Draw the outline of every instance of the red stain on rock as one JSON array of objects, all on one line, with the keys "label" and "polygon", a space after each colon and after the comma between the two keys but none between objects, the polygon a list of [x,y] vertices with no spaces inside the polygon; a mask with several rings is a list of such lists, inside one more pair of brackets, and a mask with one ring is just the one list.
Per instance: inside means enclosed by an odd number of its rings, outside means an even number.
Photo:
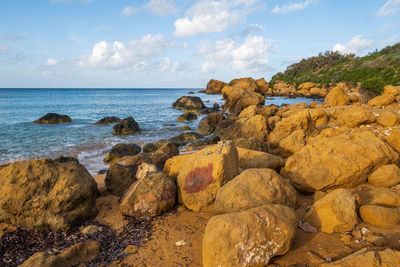
[{"label": "red stain on rock", "polygon": [[212,175],[213,169],[213,164],[209,162],[208,166],[202,167],[198,167],[194,169],[186,176],[183,190],[188,193],[190,193],[190,194],[199,192],[205,190],[213,181],[214,180]]},{"label": "red stain on rock", "polygon": [[161,195],[161,200],[168,200],[175,197],[176,193],[176,191],[175,187],[170,186],[166,188],[165,187]]}]

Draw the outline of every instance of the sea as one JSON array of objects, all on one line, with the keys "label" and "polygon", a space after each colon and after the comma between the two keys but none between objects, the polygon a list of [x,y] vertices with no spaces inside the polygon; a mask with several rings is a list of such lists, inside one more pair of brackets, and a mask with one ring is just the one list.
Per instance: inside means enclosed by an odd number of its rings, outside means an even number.
[{"label": "sea", "polygon": [[[206,115],[200,115],[197,120],[182,123],[176,122],[177,117],[183,112],[172,108],[172,104],[180,97],[186,95],[199,96],[208,107],[212,107],[214,103],[223,104],[222,96],[199,93],[200,89],[174,89],[170,88],[154,89],[35,89],[5,89],[0,89],[0,165],[22,160],[27,160],[37,158],[55,158],[61,156],[74,156],[88,169],[91,174],[95,174],[100,170],[107,168],[103,161],[104,156],[111,147],[118,143],[135,143],[141,145],[146,143],[169,138],[181,133],[181,126],[186,125],[195,130],[199,121]],[[137,122],[142,131],[132,135],[112,136],[112,125],[93,125],[96,121],[107,116],[116,116],[122,119],[131,115]],[[72,123],[50,125],[36,124],[33,121],[50,112],[68,115],[72,118]],[[265,105],[273,104],[277,105],[316,101],[316,100],[308,98],[267,97]],[[187,94],[191,91],[195,94]]]}]

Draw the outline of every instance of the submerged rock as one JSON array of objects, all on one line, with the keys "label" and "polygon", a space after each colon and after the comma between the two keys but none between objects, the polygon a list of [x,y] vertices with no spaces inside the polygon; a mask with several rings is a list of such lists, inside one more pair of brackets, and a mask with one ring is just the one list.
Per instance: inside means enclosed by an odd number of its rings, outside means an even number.
[{"label": "submerged rock", "polygon": [[113,131],[113,135],[120,135],[133,134],[140,131],[139,125],[137,123],[134,119],[134,118],[130,116],[122,120],[115,125],[114,124]]},{"label": "submerged rock", "polygon": [[113,116],[109,117],[105,117],[101,119],[95,123],[93,124],[95,125],[108,124],[121,122],[121,119],[117,117]]},{"label": "submerged rock", "polygon": [[70,117],[67,115],[62,115],[55,113],[49,113],[34,121],[34,123],[43,124],[53,124],[68,123],[72,121]]},{"label": "submerged rock", "polygon": [[0,196],[0,219],[10,223],[24,226],[30,229],[41,229],[65,230],[80,222],[94,217],[97,212],[95,202],[97,195],[97,184],[85,168],[85,167],[72,161],[65,163],[59,163],[49,159],[35,160],[18,162],[11,164],[0,170],[0,185],[2,193]]}]

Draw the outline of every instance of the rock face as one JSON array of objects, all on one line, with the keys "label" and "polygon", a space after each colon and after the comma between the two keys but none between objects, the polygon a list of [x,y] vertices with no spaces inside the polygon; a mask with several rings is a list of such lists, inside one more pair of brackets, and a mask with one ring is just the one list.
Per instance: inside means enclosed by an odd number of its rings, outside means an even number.
[{"label": "rock face", "polygon": [[243,169],[258,168],[267,168],[277,170],[284,166],[284,162],[283,158],[264,152],[246,149],[238,147],[239,167]]},{"label": "rock face", "polygon": [[256,106],[264,104],[265,98],[260,94],[250,90],[235,86],[225,86],[222,91],[224,97],[226,101],[223,107],[223,110],[229,110],[233,115],[240,112],[247,107],[252,105],[256,105]]},{"label": "rock face", "polygon": [[399,155],[388,145],[368,130],[364,130],[348,135],[343,135],[331,137],[316,137],[313,143],[307,145],[288,159],[284,168],[281,172],[281,175],[290,179],[295,187],[299,190],[307,192],[314,192],[320,190],[325,190],[331,187],[354,187],[365,182],[368,176],[373,170],[382,165],[395,162],[399,159]]},{"label": "rock face", "polygon": [[398,94],[399,93],[397,89],[392,86],[386,86],[385,85],[383,94],[372,99],[367,103],[371,106],[380,108],[381,107],[386,106],[390,104],[396,100],[396,97]]},{"label": "rock face", "polygon": [[93,124],[95,125],[106,124],[117,123],[121,121],[121,119],[117,117],[113,116],[109,117],[105,117],[101,119],[95,123]]},{"label": "rock face", "polygon": [[342,86],[338,85],[330,91],[327,95],[325,99],[324,104],[329,107],[341,106],[350,104],[350,99],[345,93],[343,90]]},{"label": "rock face", "polygon": [[80,263],[88,262],[94,259],[100,252],[100,243],[96,241],[90,241],[86,242],[80,242],[69,248],[57,255],[53,255],[47,252],[40,252],[36,253],[28,259],[21,264],[20,267],[29,267],[33,266],[48,267],[59,267],[74,266]]},{"label": "rock face", "polygon": [[214,133],[215,130],[219,123],[225,119],[225,117],[223,114],[217,113],[212,113],[201,119],[198,125],[197,132],[202,135],[209,135],[213,133]]},{"label": "rock face", "polygon": [[212,266],[266,266],[272,257],[276,255],[282,255],[289,251],[292,242],[295,236],[295,232],[298,224],[298,220],[293,209],[282,205],[265,205],[256,208],[241,212],[231,213],[212,217],[207,224],[203,240],[203,264],[205,267]]},{"label": "rock face", "polygon": [[205,108],[205,106],[203,102],[200,97],[188,96],[182,96],[182,97],[175,101],[172,106],[173,108],[182,110],[190,112],[197,112]]},{"label": "rock face", "polygon": [[217,80],[212,79],[208,82],[205,93],[208,94],[221,94],[222,87],[223,88],[226,84],[227,83]]},{"label": "rock face", "polygon": [[351,231],[357,223],[357,216],[356,211],[355,198],[348,189],[336,189],[315,202],[305,216],[304,221],[308,222],[322,231],[328,233]]},{"label": "rock face", "polygon": [[170,177],[176,179],[182,166],[191,156],[191,154],[182,154],[184,155],[179,155],[171,158],[166,161],[163,171]]},{"label": "rock face", "polygon": [[232,141],[226,142],[221,140],[218,145],[207,148],[195,153],[187,160],[183,163],[177,178],[178,189],[183,203],[186,207],[192,210],[197,211],[209,209],[213,202],[218,191],[221,187],[223,185],[234,177],[238,172],[238,155],[237,150]]},{"label": "rock face", "polygon": [[383,126],[386,127],[391,127],[399,124],[400,122],[399,116],[396,114],[390,111],[385,111],[381,113],[377,119],[377,122]]},{"label": "rock face", "polygon": [[297,192],[296,192],[291,185],[283,180],[278,173],[271,169],[248,169],[243,172],[227,183],[218,191],[213,208],[216,213],[228,213],[242,211],[268,204],[280,204],[293,207],[296,203]]},{"label": "rock face", "polygon": [[185,113],[181,115],[177,118],[177,122],[183,122],[188,121],[195,120],[197,119],[197,115],[191,112],[185,112]]},{"label": "rock face", "polygon": [[137,123],[134,119],[134,118],[130,116],[124,119],[115,125],[114,124],[113,131],[113,135],[120,135],[133,134],[140,131],[139,125]]},{"label": "rock face", "polygon": [[139,154],[141,151],[141,147],[138,145],[133,143],[131,144],[120,144],[114,145],[106,155],[104,159],[104,162],[111,162],[119,159],[125,156],[133,156]]},{"label": "rock face", "polygon": [[24,226],[31,229],[50,229],[57,230],[66,229],[81,221],[92,218],[96,215],[97,211],[95,204],[95,200],[97,196],[97,184],[85,168],[81,165],[73,161],[65,163],[59,163],[49,159],[17,162],[9,165],[0,170],[0,186],[2,190],[2,194],[0,194],[0,219],[10,223]]},{"label": "rock face", "polygon": [[394,207],[386,207],[378,205],[363,205],[365,206],[361,206],[359,212],[360,212],[360,216],[363,221],[370,224],[380,226],[385,226],[387,227],[396,225],[400,223],[400,208]]},{"label": "rock face", "polygon": [[400,169],[397,165],[393,164],[388,164],[390,165],[383,165],[381,166],[368,176],[368,182],[376,186],[386,187],[390,187],[396,185],[400,182]]},{"label": "rock face", "polygon": [[365,107],[351,107],[346,109],[339,113],[337,119],[340,125],[342,126],[346,126],[350,128],[354,128],[359,126],[362,124],[367,123],[371,123],[375,121],[375,117],[370,110]]},{"label": "rock face", "polygon": [[269,85],[265,80],[264,78],[260,78],[255,81],[257,86],[258,87],[257,92],[263,95],[266,95],[270,93],[269,86]]},{"label": "rock face", "polygon": [[55,113],[49,113],[34,121],[34,123],[43,124],[53,124],[68,123],[72,121],[70,117],[67,115],[62,115]]},{"label": "rock face", "polygon": [[106,175],[105,182],[106,187],[108,192],[114,195],[118,196],[122,196],[125,191],[130,187],[130,185],[136,181],[136,175],[137,167],[135,166],[129,167],[120,165],[114,162],[108,170]]},{"label": "rock face", "polygon": [[172,208],[174,204],[176,196],[176,185],[171,179],[162,172],[148,172],[141,175],[142,177],[138,176],[138,180],[128,189],[121,199],[120,207],[120,211],[122,214],[137,218],[146,217],[153,217],[161,214]]},{"label": "rock face", "polygon": [[374,250],[369,251],[366,247],[340,260],[336,261],[332,263],[326,263],[319,265],[322,267],[379,267],[398,266],[400,259],[400,252],[392,249],[386,249],[382,251],[378,251]]},{"label": "rock face", "polygon": [[265,142],[268,136],[267,121],[263,115],[257,115],[251,118],[244,118],[234,121],[228,119],[221,122],[217,127],[214,133],[223,140],[234,140],[240,138],[255,138],[262,142]]}]

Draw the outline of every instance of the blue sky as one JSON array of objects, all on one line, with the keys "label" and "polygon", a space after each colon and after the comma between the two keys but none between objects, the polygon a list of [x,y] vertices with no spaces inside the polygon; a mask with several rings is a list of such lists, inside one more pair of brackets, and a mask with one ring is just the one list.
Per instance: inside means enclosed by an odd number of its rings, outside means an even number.
[{"label": "blue sky", "polygon": [[372,0],[360,1],[326,0],[145,0],[0,0],[0,87],[46,87],[135,88],[186,88],[204,88],[209,79],[213,78],[229,82],[233,78],[250,76],[256,78],[265,77],[268,81],[271,76],[304,57],[312,56],[327,50],[334,50],[361,55],[400,41],[400,0]]}]

